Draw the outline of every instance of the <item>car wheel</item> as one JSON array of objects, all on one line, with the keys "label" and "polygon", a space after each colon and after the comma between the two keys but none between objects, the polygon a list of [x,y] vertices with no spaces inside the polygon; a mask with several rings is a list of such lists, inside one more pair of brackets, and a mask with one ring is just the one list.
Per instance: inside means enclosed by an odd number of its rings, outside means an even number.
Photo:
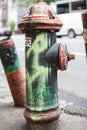
[{"label": "car wheel", "polygon": [[68,32],[68,37],[71,38],[75,38],[76,36],[76,34],[74,30],[72,29],[71,28]]}]

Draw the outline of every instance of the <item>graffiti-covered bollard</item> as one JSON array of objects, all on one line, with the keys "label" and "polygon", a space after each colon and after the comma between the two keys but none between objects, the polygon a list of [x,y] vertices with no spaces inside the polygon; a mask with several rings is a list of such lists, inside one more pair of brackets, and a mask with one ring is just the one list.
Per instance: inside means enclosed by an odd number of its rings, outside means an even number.
[{"label": "graffiti-covered bollard", "polygon": [[0,41],[0,56],[2,63],[5,73],[7,79],[11,92],[14,102],[15,106],[21,107],[25,106],[25,94],[26,96],[25,90],[26,92],[25,80],[23,74],[22,69],[20,65],[16,50],[13,40],[10,38],[5,38],[1,40]]},{"label": "graffiti-covered bollard", "polygon": [[82,16],[83,28],[83,36],[85,43],[86,56],[87,59],[87,12],[83,13],[82,12]]},{"label": "graffiti-covered bollard", "polygon": [[18,26],[26,35],[25,50],[26,48],[26,108],[24,112],[24,115],[28,122],[32,121],[37,122],[44,122],[53,120],[58,118],[60,114],[60,112],[58,100],[58,95],[57,76],[57,71],[58,69],[65,70],[67,67],[68,60],[72,59],[75,57],[73,55],[69,55],[67,49],[66,45],[62,44],[57,44],[56,41],[56,36],[55,32],[60,30],[62,23],[57,17],[53,11],[46,3],[41,0],[38,1],[38,2],[29,7],[29,8],[26,15],[22,18]]}]

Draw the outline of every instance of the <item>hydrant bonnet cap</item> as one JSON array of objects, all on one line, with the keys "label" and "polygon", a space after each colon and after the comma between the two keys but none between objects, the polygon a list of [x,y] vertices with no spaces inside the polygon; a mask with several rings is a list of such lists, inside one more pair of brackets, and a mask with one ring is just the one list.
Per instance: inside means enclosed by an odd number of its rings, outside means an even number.
[{"label": "hydrant bonnet cap", "polygon": [[19,27],[22,31],[28,29],[26,30],[35,29],[42,30],[59,31],[61,27],[63,24],[59,18],[57,16],[50,6],[46,4],[46,3],[41,0],[38,0],[37,3],[34,4],[29,7],[28,10],[27,14],[22,18],[18,26],[19,26]]}]

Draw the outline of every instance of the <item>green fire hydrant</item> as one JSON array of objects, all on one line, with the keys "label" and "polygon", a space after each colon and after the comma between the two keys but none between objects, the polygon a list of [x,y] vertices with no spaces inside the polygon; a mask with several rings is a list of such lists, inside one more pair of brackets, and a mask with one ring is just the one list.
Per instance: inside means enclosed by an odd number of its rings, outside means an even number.
[{"label": "green fire hydrant", "polygon": [[74,59],[74,55],[70,55],[67,50],[67,46],[64,44],[57,44],[56,41],[56,32],[60,30],[63,24],[62,23],[51,8],[44,2],[42,0],[38,0],[37,3],[36,3],[29,7],[27,13],[21,20],[18,26],[25,33],[26,37],[25,47],[26,70],[26,108],[24,112],[24,115],[27,120],[27,121],[42,122],[43,122],[56,119],[60,114],[60,112],[58,100],[58,95],[57,76],[57,70],[66,70],[68,61],[72,59]]}]

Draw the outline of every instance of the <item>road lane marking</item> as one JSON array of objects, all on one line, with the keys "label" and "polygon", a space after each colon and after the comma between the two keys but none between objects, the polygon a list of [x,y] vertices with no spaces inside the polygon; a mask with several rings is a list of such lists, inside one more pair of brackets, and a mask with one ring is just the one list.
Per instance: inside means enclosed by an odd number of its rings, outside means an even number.
[{"label": "road lane marking", "polygon": [[79,56],[87,56],[85,55],[87,54],[83,53],[72,52],[72,54]]}]

